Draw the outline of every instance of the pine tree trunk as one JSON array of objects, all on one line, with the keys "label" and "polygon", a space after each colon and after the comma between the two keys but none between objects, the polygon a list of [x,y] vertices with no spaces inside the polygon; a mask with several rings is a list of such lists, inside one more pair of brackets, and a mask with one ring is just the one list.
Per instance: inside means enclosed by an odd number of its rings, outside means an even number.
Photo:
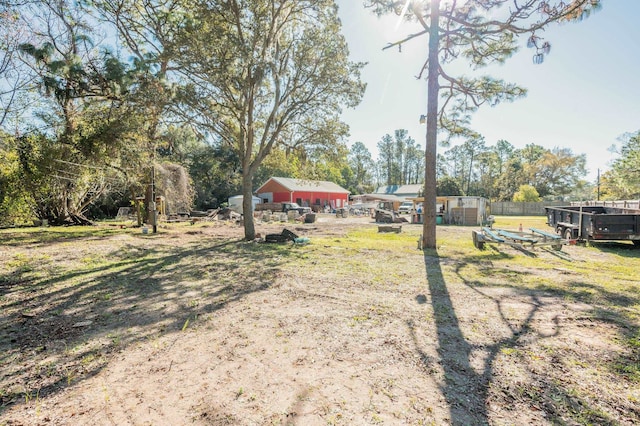
[{"label": "pine tree trunk", "polygon": [[426,136],[425,161],[425,175],[423,236],[423,249],[436,248],[436,171],[437,137],[438,94],[439,88],[438,82],[439,68],[438,54],[439,40],[439,0],[432,0],[431,5],[430,30],[429,37],[427,103]]}]

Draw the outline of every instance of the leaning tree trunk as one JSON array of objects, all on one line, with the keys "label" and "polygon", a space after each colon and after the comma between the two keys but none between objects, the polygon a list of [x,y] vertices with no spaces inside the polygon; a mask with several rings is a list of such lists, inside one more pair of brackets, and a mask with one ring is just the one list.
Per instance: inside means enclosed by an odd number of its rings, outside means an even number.
[{"label": "leaning tree trunk", "polygon": [[74,224],[88,226],[95,226],[95,223],[85,217],[84,215],[80,214],[73,213],[69,213],[69,217],[70,219]]}]

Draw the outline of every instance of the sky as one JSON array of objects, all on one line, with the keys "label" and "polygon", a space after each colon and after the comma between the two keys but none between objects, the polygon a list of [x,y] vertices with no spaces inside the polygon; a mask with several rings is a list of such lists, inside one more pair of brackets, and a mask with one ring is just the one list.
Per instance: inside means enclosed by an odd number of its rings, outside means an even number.
[{"label": "sky", "polygon": [[[474,115],[470,126],[483,136],[488,147],[503,138],[519,149],[531,143],[548,148],[570,148],[575,155],[586,154],[588,174],[585,179],[595,183],[599,169],[603,174],[617,155],[609,150],[612,145],[620,146],[620,138],[624,133],[640,131],[640,26],[636,23],[640,12],[640,0],[602,0],[602,9],[581,22],[551,26],[540,35],[552,44],[551,51],[542,64],[533,64],[533,50],[526,47],[526,37],[521,38],[521,49],[504,64],[483,68],[480,73],[507,80],[529,90],[525,98],[493,107],[483,106]],[[342,118],[350,127],[349,146],[358,141],[363,142],[376,159],[378,154],[377,144],[386,133],[392,135],[396,129],[406,129],[411,137],[424,148],[426,128],[419,123],[419,116],[426,113],[426,81],[416,78],[426,58],[427,38],[421,37],[404,44],[400,53],[396,47],[382,51],[383,47],[421,29],[416,23],[400,22],[395,14],[380,18],[362,6],[362,0],[337,0],[344,35],[349,45],[351,61],[368,62],[362,73],[362,79],[368,85],[360,106],[343,112]],[[472,73],[467,63],[458,61],[455,65],[445,65],[445,71],[455,76]],[[438,146],[439,154],[448,149]]]}]

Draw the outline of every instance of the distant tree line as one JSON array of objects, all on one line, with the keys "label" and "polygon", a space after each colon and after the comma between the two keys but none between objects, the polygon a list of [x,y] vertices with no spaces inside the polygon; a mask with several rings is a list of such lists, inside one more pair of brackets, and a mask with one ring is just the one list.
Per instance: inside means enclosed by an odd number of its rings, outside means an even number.
[{"label": "distant tree line", "polygon": [[[532,143],[519,150],[506,140],[498,140],[494,146],[488,146],[482,138],[475,138],[450,147],[442,146],[443,152],[437,156],[437,195],[457,195],[480,196],[496,201],[511,201],[515,199],[524,201],[579,199],[592,198],[595,194],[595,185],[584,180],[586,173],[586,158],[584,154],[576,155],[566,148],[548,149]],[[409,137],[406,130],[401,129],[394,131],[394,137],[388,134],[384,135],[378,143],[378,158],[374,159],[362,141],[353,144],[349,158],[349,165],[353,173],[355,186],[348,187],[354,193],[368,192],[379,186],[411,184],[423,184],[424,153],[422,147]]]},{"label": "distant tree line", "polygon": [[[20,223],[34,217],[56,223],[81,222],[83,218],[113,217],[120,206],[132,206],[133,199],[143,197],[146,214],[153,194],[166,196],[170,211],[216,208],[224,204],[229,197],[254,188],[273,176],[333,181],[355,194],[373,192],[379,185],[424,184],[425,150],[402,128],[377,140],[378,157],[374,159],[362,140],[348,144],[348,127],[338,117],[342,108],[357,105],[365,88],[358,78],[362,64],[351,63],[332,0],[247,1],[105,0],[85,2],[43,1],[0,2],[0,224]],[[533,144],[517,150],[506,140],[489,147],[479,135],[469,131],[467,141],[450,147],[442,145],[437,163],[437,190],[439,195],[479,195],[495,200],[542,198],[595,198],[595,187],[585,181],[585,157],[562,148],[547,149]],[[602,198],[639,198],[640,135],[626,135],[617,149],[620,156],[601,180]]]},{"label": "distant tree line", "polygon": [[613,200],[635,200],[640,199],[640,130],[639,132],[626,134],[620,138],[621,146],[612,146],[612,151],[618,154],[617,158],[612,162],[610,170],[603,174],[600,184],[600,190],[602,199]]}]

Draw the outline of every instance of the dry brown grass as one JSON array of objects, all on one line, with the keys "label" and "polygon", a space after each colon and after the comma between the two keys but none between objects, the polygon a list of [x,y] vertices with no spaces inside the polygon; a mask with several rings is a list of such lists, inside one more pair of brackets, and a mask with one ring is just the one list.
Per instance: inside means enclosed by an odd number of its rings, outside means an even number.
[{"label": "dry brown grass", "polygon": [[[160,235],[142,235],[139,230],[113,227],[2,231],[0,250],[0,424],[461,424],[633,424],[640,421],[639,312],[640,251],[623,244],[603,244],[597,247],[564,247],[562,254],[540,249],[524,252],[499,245],[480,252],[471,245],[471,228],[439,227],[437,251],[417,251],[418,225],[404,225],[402,234],[380,234],[369,220],[325,218],[314,224],[291,224],[286,226],[311,240],[306,246],[243,243],[241,228],[223,223],[177,224],[161,228]],[[258,225],[258,233],[279,232],[284,224]]]}]

